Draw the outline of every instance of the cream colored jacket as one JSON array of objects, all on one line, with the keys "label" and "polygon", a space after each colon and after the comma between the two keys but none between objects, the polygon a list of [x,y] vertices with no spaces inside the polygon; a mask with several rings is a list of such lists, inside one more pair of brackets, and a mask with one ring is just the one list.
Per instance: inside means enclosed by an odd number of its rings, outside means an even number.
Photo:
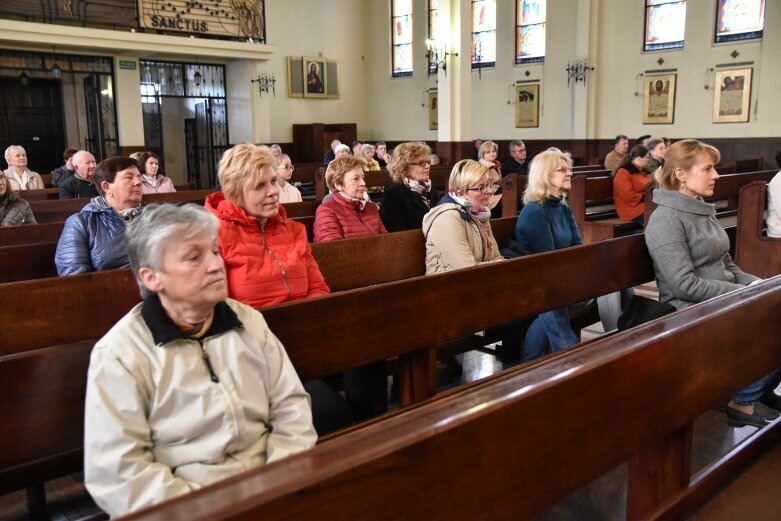
[{"label": "cream colored jacket", "polygon": [[[156,344],[144,318],[154,306],[141,316],[149,299],[135,307],[100,340],[92,351],[88,377],[85,422],[85,485],[97,504],[113,517],[151,505],[312,447],[316,441],[309,399],[282,345],[269,329],[262,315],[250,307],[230,299],[216,307],[215,323],[203,341],[203,350],[208,354],[217,382],[213,382],[198,340],[178,338]],[[224,306],[222,315],[236,314],[229,329],[211,336],[220,315],[219,306]]]},{"label": "cream colored jacket", "polygon": [[[477,265],[485,262],[488,256],[484,249],[478,225],[470,219],[464,219],[459,205],[452,203],[443,203],[433,208],[424,216],[422,228],[426,241],[426,274],[429,275]],[[488,221],[487,228],[489,239],[489,243],[494,252],[493,261],[503,260]]]}]

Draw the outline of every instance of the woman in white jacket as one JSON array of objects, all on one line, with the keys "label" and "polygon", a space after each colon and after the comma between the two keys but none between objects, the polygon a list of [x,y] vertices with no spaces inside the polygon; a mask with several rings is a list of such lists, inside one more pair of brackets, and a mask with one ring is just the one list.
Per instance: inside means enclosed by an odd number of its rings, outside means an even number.
[{"label": "woman in white jacket", "polygon": [[97,504],[113,517],[151,505],[312,447],[316,440],[309,399],[283,347],[257,310],[228,298],[224,265],[217,248],[218,219],[197,206],[150,205],[125,234],[130,262],[144,298],[97,343],[91,356],[87,388],[85,427],[85,485]]}]

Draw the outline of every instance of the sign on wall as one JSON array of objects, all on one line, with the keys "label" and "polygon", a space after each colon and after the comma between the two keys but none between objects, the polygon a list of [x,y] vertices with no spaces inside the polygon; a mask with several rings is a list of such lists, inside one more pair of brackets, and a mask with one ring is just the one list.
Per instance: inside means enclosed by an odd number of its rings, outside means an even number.
[{"label": "sign on wall", "polygon": [[138,0],[140,16],[140,26],[165,31],[173,31],[255,39],[261,41],[265,41],[264,0]]}]

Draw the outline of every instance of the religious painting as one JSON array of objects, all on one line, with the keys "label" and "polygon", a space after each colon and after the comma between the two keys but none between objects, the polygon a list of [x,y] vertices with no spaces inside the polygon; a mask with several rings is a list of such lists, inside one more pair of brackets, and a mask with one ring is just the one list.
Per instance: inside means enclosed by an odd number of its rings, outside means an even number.
[{"label": "religious painting", "polygon": [[303,97],[304,93],[303,66],[303,62],[302,57],[297,56],[295,57],[288,57],[288,93],[289,97]]},{"label": "religious painting", "polygon": [[428,91],[428,104],[429,126],[429,130],[438,130],[438,92],[435,88]]},{"label": "religious painting", "polygon": [[337,63],[334,61],[329,59],[326,64],[327,70],[326,75],[327,97],[330,99],[334,99],[339,98],[339,93],[337,69]]},{"label": "religious painting", "polygon": [[538,82],[533,84],[519,84],[515,86],[515,128],[539,127],[540,86]]},{"label": "religious painting", "polygon": [[327,97],[327,89],[326,74],[327,70],[326,63],[327,59],[320,57],[304,57],[302,61],[304,66],[302,70],[304,81],[304,86],[303,93],[304,97],[323,98]]},{"label": "religious painting", "polygon": [[676,84],[677,74],[650,74],[644,76],[644,83],[643,124],[672,124],[674,119]]},{"label": "religious painting", "polygon": [[720,70],[715,72],[713,123],[749,122],[751,88],[752,68],[744,69]]}]

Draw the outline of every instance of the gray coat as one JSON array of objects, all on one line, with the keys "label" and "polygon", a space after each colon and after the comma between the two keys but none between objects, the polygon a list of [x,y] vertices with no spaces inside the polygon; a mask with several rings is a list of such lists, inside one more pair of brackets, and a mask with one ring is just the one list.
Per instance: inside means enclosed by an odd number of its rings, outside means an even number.
[{"label": "gray coat", "polygon": [[659,205],[651,216],[645,231],[645,241],[653,261],[661,302],[668,302],[678,310],[745,286],[758,278],[744,272],[734,264],[729,253],[729,238],[715,217],[715,206],[697,198],[693,198],[679,192],[657,189],[653,193],[653,201]]},{"label": "gray coat", "polygon": [[29,205],[26,200],[20,197],[11,195],[0,197],[0,226],[14,226],[28,224],[36,224],[36,221]]}]

